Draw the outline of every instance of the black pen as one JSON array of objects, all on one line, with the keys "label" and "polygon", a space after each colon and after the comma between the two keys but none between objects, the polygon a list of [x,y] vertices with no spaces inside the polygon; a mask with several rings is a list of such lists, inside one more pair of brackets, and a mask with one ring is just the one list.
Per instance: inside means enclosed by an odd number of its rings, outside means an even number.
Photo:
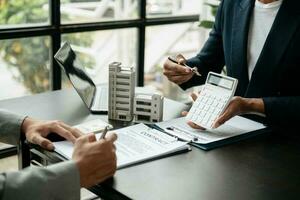
[{"label": "black pen", "polygon": [[99,139],[100,140],[101,139],[105,139],[105,137],[108,131],[108,126],[106,126],[103,131]]},{"label": "black pen", "polygon": [[203,76],[198,72],[198,68],[196,67],[191,67],[189,66],[185,63],[181,63],[177,62],[176,58],[175,58],[171,56],[169,56],[168,59],[174,63],[185,66],[186,67],[192,71],[192,72],[198,76]]},{"label": "black pen", "polygon": [[[184,134],[189,137],[191,137],[190,141],[194,142],[198,141],[198,138],[195,136],[191,134],[176,127],[172,126],[171,127],[167,127],[166,130],[172,131],[176,133],[183,134]],[[181,136],[176,136],[179,137]]]},{"label": "black pen", "polygon": [[180,141],[187,142],[191,142],[184,139],[180,138],[177,136],[168,132],[168,131],[162,128],[155,124],[148,124],[150,125],[146,125],[153,129],[155,129],[168,135],[174,138],[175,138]]}]

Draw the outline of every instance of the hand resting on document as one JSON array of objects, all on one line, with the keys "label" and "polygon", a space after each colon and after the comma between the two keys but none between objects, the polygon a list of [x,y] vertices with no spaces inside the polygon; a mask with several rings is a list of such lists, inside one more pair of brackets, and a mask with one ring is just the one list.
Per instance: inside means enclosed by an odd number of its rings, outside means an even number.
[{"label": "hand resting on document", "polygon": [[79,130],[68,125],[63,122],[57,120],[49,121],[38,120],[28,117],[26,117],[23,122],[22,125],[21,130],[22,128],[22,133],[25,134],[26,139],[31,143],[36,144],[48,150],[53,150],[54,148],[53,144],[50,140],[46,138],[49,134],[54,133],[64,138],[73,143],[75,143],[76,139],[83,135]]},{"label": "hand resting on document", "polygon": [[50,133],[55,133],[70,141],[75,144],[73,153],[72,158],[76,164],[79,170],[80,178],[80,183],[81,187],[89,187],[101,182],[114,175],[116,168],[116,160],[115,147],[114,142],[117,138],[116,134],[111,133],[106,135],[105,139],[101,139],[97,142],[94,133],[83,135],[79,130],[68,125],[60,121],[46,121],[38,120],[26,117],[23,122],[21,129],[22,129],[22,134],[25,134],[27,140],[31,143],[36,144],[48,150],[53,150],[54,148],[53,143],[46,138]]}]

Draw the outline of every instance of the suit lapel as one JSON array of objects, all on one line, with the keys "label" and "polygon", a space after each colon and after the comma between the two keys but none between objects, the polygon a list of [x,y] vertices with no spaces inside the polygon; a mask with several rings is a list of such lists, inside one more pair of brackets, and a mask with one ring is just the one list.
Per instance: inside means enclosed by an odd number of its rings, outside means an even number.
[{"label": "suit lapel", "polygon": [[232,76],[238,79],[239,83],[237,88],[236,95],[239,95],[243,96],[247,88],[248,84],[247,59],[247,44],[248,40],[249,24],[255,0],[241,0],[238,4],[234,14],[233,20],[232,35],[232,50],[231,55],[232,61],[231,59],[232,69]]},{"label": "suit lapel", "polygon": [[265,94],[265,90],[271,93],[277,91],[271,91],[277,89],[277,87],[271,80],[276,79],[277,75],[276,71],[279,66],[280,62],[285,51],[289,44],[291,39],[297,28],[299,24],[299,11],[296,10],[299,9],[299,2],[297,6],[297,0],[284,0],[282,5],[277,15],[266,41],[256,65],[252,75],[252,77],[247,90],[245,96],[250,97],[260,97],[267,94]]}]

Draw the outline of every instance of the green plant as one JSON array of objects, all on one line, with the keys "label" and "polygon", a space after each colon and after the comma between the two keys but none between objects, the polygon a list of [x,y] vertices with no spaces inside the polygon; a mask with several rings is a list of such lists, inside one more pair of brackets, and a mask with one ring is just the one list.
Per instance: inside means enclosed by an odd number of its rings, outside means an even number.
[{"label": "green plant", "polygon": [[[220,2],[216,2],[218,1],[222,1],[220,0],[218,0],[214,3],[206,3],[204,4],[210,7],[211,14],[212,16],[216,16],[217,12]],[[207,29],[211,29],[213,27],[214,23],[214,21],[208,20],[200,20],[200,22],[199,26]]]},{"label": "green plant", "polygon": [[[50,36],[43,36],[41,37],[36,37],[16,39],[1,40],[0,45],[0,53],[1,59],[5,62],[12,73],[15,80],[19,82],[27,88],[30,93],[37,93],[49,90],[50,86],[49,76],[50,72],[49,62],[50,40]],[[0,27],[24,25],[40,23],[47,23],[49,19],[49,13],[45,5],[49,0],[0,0]],[[64,36],[64,40],[79,46],[89,46],[92,42],[91,34],[82,33],[80,34],[68,34]],[[84,62],[88,62],[85,58]],[[70,0],[64,0],[65,2]]]},{"label": "green plant", "polygon": [[[32,93],[48,90],[49,86],[49,67],[40,65],[49,59],[49,55],[48,51],[49,47],[49,38],[45,37],[37,37],[33,38],[2,40],[0,44],[0,50],[2,59],[7,63],[10,70],[14,71],[14,78],[25,85]],[[48,20],[47,12],[43,11],[42,7],[45,1],[41,0],[17,0],[13,1],[5,0],[0,0],[0,24],[5,25],[10,25],[45,22]],[[36,56],[31,56],[32,53]]]}]

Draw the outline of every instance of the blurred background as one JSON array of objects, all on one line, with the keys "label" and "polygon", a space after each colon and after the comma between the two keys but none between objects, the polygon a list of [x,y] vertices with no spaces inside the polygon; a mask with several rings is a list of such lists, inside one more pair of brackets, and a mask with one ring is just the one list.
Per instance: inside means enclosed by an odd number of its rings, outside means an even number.
[{"label": "blurred background", "polygon": [[[81,64],[96,83],[108,83],[108,64],[115,61],[121,62],[126,66],[134,66],[137,72],[136,85],[148,87],[150,91],[156,90],[167,97],[176,100],[185,102],[189,100],[189,93],[198,88],[193,88],[188,91],[183,91],[177,86],[169,82],[162,74],[162,65],[169,55],[181,53],[188,58],[194,56],[203,46],[213,22],[218,0],[0,0],[0,100],[13,98],[65,88],[71,88],[70,84],[53,58],[54,55],[64,41],[68,41],[79,56]],[[17,147],[0,143],[0,172],[17,170],[17,160],[16,155]],[[87,193],[82,191],[81,195]]]},{"label": "blurred background", "polygon": [[96,83],[107,83],[108,64],[114,61],[121,61],[123,65],[135,67],[137,72],[137,85],[156,89],[169,98],[181,101],[186,101],[188,97],[187,92],[182,91],[179,87],[169,82],[162,74],[162,66],[167,57],[174,54],[181,53],[188,58],[194,56],[201,48],[208,35],[209,29],[201,28],[199,20],[212,18],[211,13],[211,8],[206,0],[60,0],[0,0],[0,99],[6,99],[63,88],[70,87],[70,84],[58,66],[52,58],[62,42],[68,41],[77,53],[83,66]]}]

